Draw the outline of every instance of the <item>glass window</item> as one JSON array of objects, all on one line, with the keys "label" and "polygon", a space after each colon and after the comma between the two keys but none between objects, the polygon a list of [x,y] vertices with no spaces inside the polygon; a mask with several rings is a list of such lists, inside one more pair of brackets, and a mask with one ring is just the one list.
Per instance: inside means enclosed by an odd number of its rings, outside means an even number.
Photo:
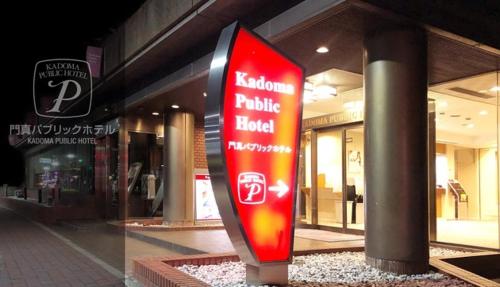
[{"label": "glass window", "polygon": [[349,228],[363,230],[364,228],[364,138],[363,127],[348,129],[346,131],[345,150],[346,154],[346,176],[347,210],[347,227]]},{"label": "glass window", "polygon": [[60,145],[38,153],[29,157],[27,171],[27,187],[33,189],[45,189],[60,188],[62,193],[93,193],[93,145]]},{"label": "glass window", "polygon": [[437,241],[494,248],[498,248],[499,244],[498,189],[498,124],[497,120],[498,92],[498,72],[492,72],[432,86],[428,97],[435,100],[436,118],[436,158],[435,162],[436,174],[436,211]]}]

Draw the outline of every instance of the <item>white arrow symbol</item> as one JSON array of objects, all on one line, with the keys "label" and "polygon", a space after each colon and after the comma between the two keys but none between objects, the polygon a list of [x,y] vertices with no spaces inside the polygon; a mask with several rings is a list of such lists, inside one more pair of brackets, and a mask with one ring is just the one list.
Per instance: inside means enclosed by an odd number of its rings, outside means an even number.
[{"label": "white arrow symbol", "polygon": [[280,198],[284,195],[289,191],[289,187],[281,180],[277,180],[277,185],[271,186],[268,189],[269,191],[276,192],[278,197]]}]

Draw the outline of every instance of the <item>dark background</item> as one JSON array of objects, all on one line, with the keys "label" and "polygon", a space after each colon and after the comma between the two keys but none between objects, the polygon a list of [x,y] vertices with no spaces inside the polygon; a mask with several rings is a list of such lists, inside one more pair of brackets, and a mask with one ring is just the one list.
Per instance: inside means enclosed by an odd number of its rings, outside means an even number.
[{"label": "dark background", "polygon": [[140,7],[144,0],[100,0],[69,1],[11,1],[2,3],[2,48],[3,52],[2,65],[3,84],[0,123],[0,157],[2,161],[2,168],[0,174],[0,184],[18,185],[22,183],[24,171],[22,154],[8,144],[9,128],[11,124],[25,124],[25,113],[34,111],[32,99],[33,71],[36,62],[46,59],[55,58],[71,58],[84,60],[87,45],[100,46],[104,37],[110,34]]}]

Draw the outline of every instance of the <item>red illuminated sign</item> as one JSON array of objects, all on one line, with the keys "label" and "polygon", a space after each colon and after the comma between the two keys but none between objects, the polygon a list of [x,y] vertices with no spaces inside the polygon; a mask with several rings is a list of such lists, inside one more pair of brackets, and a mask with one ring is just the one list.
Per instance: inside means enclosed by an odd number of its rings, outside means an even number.
[{"label": "red illuminated sign", "polygon": [[211,66],[205,117],[205,131],[208,163],[218,207],[226,228],[235,248],[242,259],[247,263],[253,265],[279,261],[290,262],[293,245],[294,217],[297,181],[297,171],[304,77],[303,68],[279,52],[264,40],[235,23],[222,31]]}]

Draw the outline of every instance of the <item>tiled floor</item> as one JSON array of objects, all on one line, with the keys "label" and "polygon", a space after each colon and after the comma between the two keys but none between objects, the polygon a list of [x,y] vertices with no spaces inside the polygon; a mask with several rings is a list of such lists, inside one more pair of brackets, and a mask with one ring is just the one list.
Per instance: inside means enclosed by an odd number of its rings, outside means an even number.
[{"label": "tiled floor", "polygon": [[459,244],[480,246],[490,248],[499,248],[499,243],[498,239],[499,235],[499,228],[498,221],[459,220],[450,220],[439,218],[437,221],[437,240],[441,242],[454,243]]},{"label": "tiled floor", "polygon": [[[149,231],[141,231],[140,233],[146,236],[155,238],[170,242],[175,244],[192,248],[208,253],[213,253],[234,252],[231,242],[225,230],[221,229],[222,230],[204,230],[182,231],[163,232]],[[359,240],[335,242],[329,242],[295,237],[294,242],[294,250],[299,251],[320,249],[324,249],[354,247],[360,247],[364,246],[364,240]]]},{"label": "tiled floor", "polygon": [[0,286],[4,287],[19,286],[89,286],[123,286],[122,278],[116,277],[82,254],[69,246],[60,239],[47,231],[8,210],[0,208]]}]

